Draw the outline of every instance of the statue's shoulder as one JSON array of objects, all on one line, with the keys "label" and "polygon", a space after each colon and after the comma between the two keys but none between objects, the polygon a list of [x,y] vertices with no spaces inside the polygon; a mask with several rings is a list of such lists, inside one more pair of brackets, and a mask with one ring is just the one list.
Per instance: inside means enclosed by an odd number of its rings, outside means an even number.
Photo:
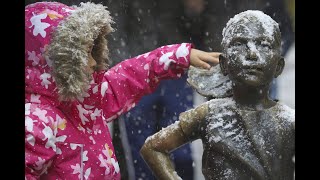
[{"label": "statue's shoulder", "polygon": [[295,120],[295,109],[292,108],[285,104],[281,102],[277,102],[277,103],[275,108],[277,117],[278,117],[283,120],[289,122],[293,122],[294,124]]},{"label": "statue's shoulder", "polygon": [[228,108],[226,109],[233,108],[236,106],[234,99],[233,101],[233,98],[228,97],[226,98],[220,98],[212,99],[206,103],[208,103],[208,106],[210,110],[219,109],[223,109]]}]

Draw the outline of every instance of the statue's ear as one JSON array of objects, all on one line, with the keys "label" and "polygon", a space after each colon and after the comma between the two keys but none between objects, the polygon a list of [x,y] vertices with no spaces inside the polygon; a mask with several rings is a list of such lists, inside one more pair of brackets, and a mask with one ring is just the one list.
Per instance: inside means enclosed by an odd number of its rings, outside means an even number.
[{"label": "statue's ear", "polygon": [[219,56],[219,60],[220,68],[224,76],[226,76],[228,74],[227,67],[227,57],[226,59],[225,55],[221,54]]},{"label": "statue's ear", "polygon": [[275,78],[279,76],[282,72],[284,68],[285,64],[284,57],[281,56],[278,62],[276,69],[275,75],[274,76]]}]

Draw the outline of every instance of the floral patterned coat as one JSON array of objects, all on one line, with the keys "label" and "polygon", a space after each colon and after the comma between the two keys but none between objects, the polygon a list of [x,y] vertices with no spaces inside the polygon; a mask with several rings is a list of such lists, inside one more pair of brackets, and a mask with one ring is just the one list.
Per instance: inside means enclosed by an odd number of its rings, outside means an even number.
[{"label": "floral patterned coat", "polygon": [[[55,2],[41,2],[26,6],[25,11],[25,175],[26,179],[65,179],[69,180],[76,179],[120,179],[120,170],[115,154],[110,133],[106,123],[115,119],[120,115],[128,111],[145,95],[153,92],[157,87],[160,80],[171,78],[179,78],[189,67],[190,50],[192,45],[187,43],[177,44],[160,47],[152,51],[124,61],[106,71],[95,72],[89,86],[84,96],[72,101],[59,101],[55,76],[51,73],[52,63],[50,59],[45,57],[44,53],[46,46],[50,46],[51,34],[62,20],[79,12],[76,7],[69,7],[63,4]],[[68,75],[73,75],[71,70]],[[87,3],[88,6],[94,3]],[[82,8],[86,8],[85,3]]]}]

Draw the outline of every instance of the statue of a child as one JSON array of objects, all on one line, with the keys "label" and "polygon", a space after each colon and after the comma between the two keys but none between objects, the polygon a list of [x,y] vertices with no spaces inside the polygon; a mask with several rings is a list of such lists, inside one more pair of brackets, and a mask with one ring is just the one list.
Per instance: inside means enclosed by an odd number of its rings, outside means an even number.
[{"label": "statue of a child", "polygon": [[163,129],[147,139],[140,152],[147,164],[158,179],[165,180],[181,179],[175,171],[169,157],[169,152],[185,144],[197,139],[202,140],[204,150],[202,158],[202,171],[205,178],[209,180],[232,179],[239,180],[262,179],[292,180],[294,176],[295,134],[295,110],[279,102],[269,99],[269,89],[273,79],[280,75],[285,64],[284,59],[280,54],[281,36],[278,24],[269,16],[260,11],[248,10],[236,15],[228,21],[223,31],[223,55],[220,55],[220,67],[222,74],[229,78],[225,90],[226,97],[218,97],[204,103],[195,108],[180,114],[179,121]]}]

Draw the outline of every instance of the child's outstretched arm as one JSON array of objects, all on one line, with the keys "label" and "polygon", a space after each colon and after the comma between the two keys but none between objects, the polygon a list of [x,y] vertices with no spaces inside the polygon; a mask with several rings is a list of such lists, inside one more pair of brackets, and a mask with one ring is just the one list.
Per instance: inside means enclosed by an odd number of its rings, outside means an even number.
[{"label": "child's outstretched arm", "polygon": [[211,65],[215,66],[216,65],[219,63],[219,55],[222,53],[216,52],[205,52],[200,50],[194,49],[192,47],[190,55],[190,64],[196,67],[200,67],[206,69],[210,69]]},{"label": "child's outstretched arm", "polygon": [[195,109],[184,112],[179,115],[179,120],[165,128],[164,128],[157,133],[147,138],[145,142],[140,151],[140,153],[147,164],[157,179],[162,180],[177,180],[181,179],[176,172],[172,163],[170,159],[170,155],[169,153],[181,146],[196,139],[200,138],[200,132],[201,130],[200,125],[203,120],[208,112],[208,108],[207,104],[203,104]]},{"label": "child's outstretched arm", "polygon": [[134,107],[137,102],[145,95],[152,93],[158,86],[161,80],[168,79],[175,79],[181,77],[191,65],[203,68],[209,68],[208,63],[213,64],[217,64],[219,60],[218,56],[221,53],[211,53],[193,49],[191,44],[186,43],[170,45],[160,47],[152,51],[130,59],[125,60],[115,66],[105,73],[100,75],[96,80],[99,84],[95,92],[98,92],[101,99],[101,106],[105,117],[107,121],[110,121],[117,118],[118,116]]}]

